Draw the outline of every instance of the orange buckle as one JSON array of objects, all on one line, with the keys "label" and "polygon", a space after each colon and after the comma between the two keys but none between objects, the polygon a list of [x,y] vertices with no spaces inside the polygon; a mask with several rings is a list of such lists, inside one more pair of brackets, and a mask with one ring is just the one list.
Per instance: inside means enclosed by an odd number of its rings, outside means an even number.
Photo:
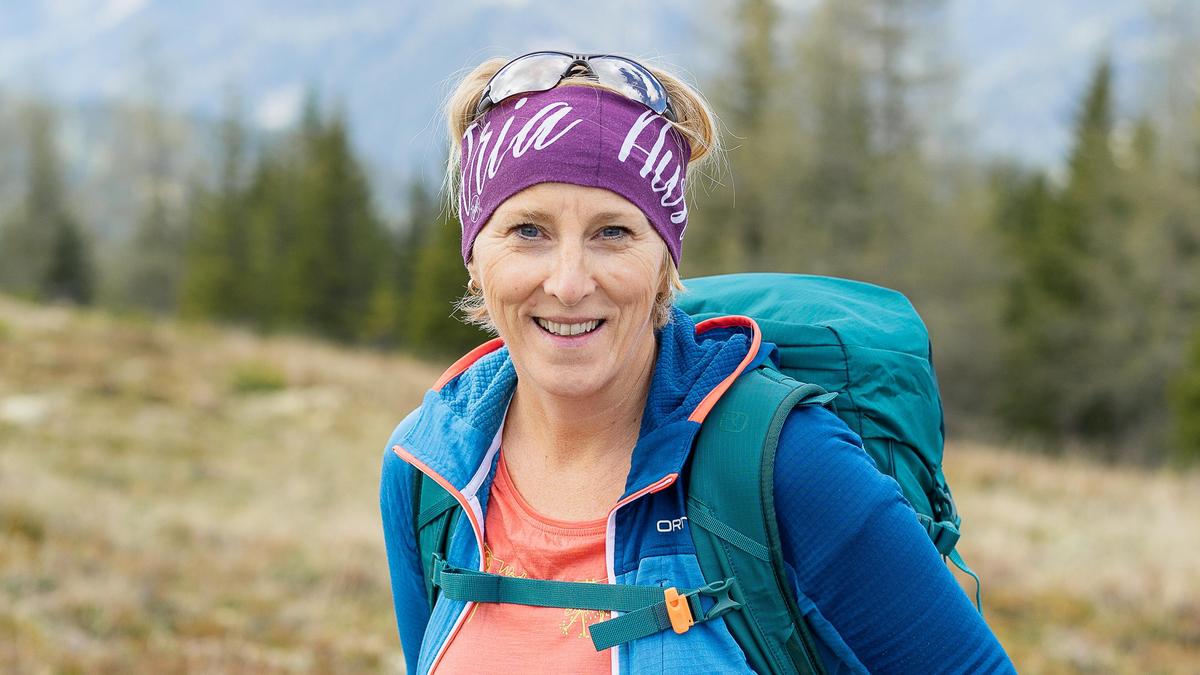
[{"label": "orange buckle", "polygon": [[687,597],[681,596],[673,586],[664,590],[667,612],[674,632],[681,634],[687,632],[694,622]]}]

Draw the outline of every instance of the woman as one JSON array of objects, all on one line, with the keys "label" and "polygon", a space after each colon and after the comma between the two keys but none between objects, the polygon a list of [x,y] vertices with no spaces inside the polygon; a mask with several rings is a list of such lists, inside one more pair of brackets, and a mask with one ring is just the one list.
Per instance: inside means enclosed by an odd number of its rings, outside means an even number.
[{"label": "woman", "polygon": [[[462,254],[471,278],[463,309],[500,336],[452,365],[393,434],[384,456],[381,505],[398,625],[410,672],[671,672],[746,672],[744,654],[720,621],[705,622],[680,635],[668,631],[598,652],[588,638],[589,627],[608,618],[607,612],[440,599],[431,611],[414,532],[414,471],[426,474],[453,495],[464,510],[446,548],[447,560],[460,568],[535,579],[696,588],[705,584],[684,527],[655,528],[665,514],[677,520],[686,496],[680,476],[698,426],[695,413],[715,400],[743,371],[765,358],[752,321],[742,329],[700,332],[686,315],[671,306],[687,217],[685,176],[716,147],[714,118],[701,97],[673,75],[619,58],[537,52],[511,61],[486,61],[461,81],[447,108],[452,145],[449,173],[463,228]],[[775,465],[775,497],[785,562],[826,672],[1012,672],[1004,652],[940,560],[893,480],[878,472],[852,431],[823,407],[796,408],[784,426]]]}]

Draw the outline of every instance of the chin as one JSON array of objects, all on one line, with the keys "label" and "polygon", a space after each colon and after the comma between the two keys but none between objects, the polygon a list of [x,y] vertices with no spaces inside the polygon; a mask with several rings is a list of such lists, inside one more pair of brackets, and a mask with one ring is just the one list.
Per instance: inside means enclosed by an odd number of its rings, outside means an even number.
[{"label": "chin", "polygon": [[605,385],[612,381],[613,377],[605,378],[591,368],[575,366],[558,366],[545,365],[535,370],[530,379],[540,389],[549,394],[564,398],[586,398],[602,391]]}]

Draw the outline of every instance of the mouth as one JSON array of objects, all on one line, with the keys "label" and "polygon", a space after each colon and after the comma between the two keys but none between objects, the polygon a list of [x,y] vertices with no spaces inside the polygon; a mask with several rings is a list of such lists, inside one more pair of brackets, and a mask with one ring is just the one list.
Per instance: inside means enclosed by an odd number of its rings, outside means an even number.
[{"label": "mouth", "polygon": [[597,319],[574,322],[555,322],[539,317],[534,317],[535,323],[545,332],[558,337],[577,337],[589,334],[597,330],[605,323],[605,319]]}]

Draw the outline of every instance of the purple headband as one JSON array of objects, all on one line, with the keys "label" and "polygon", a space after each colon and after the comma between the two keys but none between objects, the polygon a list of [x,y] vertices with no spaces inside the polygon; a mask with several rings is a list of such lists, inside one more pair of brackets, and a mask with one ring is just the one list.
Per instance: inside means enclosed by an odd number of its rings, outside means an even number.
[{"label": "purple headband", "polygon": [[667,121],[643,105],[609,90],[580,86],[567,86],[508,98],[467,128],[462,138],[461,163],[462,185],[459,197],[459,215],[462,226],[462,251],[464,262],[469,262],[474,241],[497,207],[523,189],[543,182],[557,182],[608,189],[638,206],[665,242],[677,266],[687,222],[687,208],[684,197],[690,145]]}]

